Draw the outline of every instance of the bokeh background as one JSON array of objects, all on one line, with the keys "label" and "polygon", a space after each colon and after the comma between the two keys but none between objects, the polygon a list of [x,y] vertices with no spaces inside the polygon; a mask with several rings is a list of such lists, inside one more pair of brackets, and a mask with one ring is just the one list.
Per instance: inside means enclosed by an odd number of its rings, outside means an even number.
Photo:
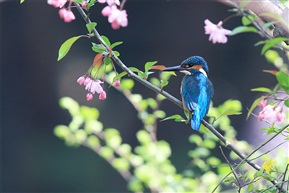
[{"label": "bokeh background", "polygon": [[[56,125],[69,123],[70,119],[68,113],[60,108],[58,104],[59,99],[64,96],[70,96],[81,104],[98,107],[101,113],[100,118],[105,127],[113,127],[119,129],[126,143],[137,144],[135,134],[142,126],[136,115],[136,112],[123,96],[112,88],[106,88],[108,97],[105,101],[94,100],[86,103],[85,97],[86,91],[76,83],[77,78],[85,73],[92,62],[95,53],[91,49],[90,39],[79,39],[68,54],[60,63],[56,61],[59,47],[67,39],[73,36],[87,33],[83,20],[74,10],[77,19],[71,23],[65,23],[58,17],[58,9],[48,5],[45,1],[27,0],[21,6],[17,0],[0,2],[1,20],[1,116],[1,137],[2,146],[1,167],[2,192],[127,192],[125,181],[120,176],[113,168],[95,153],[83,147],[75,148],[68,147],[59,139],[54,136],[53,129]],[[116,49],[121,53],[120,57],[127,66],[133,66],[142,69],[144,64],[148,61],[157,61],[168,66],[179,64],[183,60],[192,55],[202,55],[207,61],[210,68],[209,76],[215,87],[214,105],[218,105],[229,99],[239,99],[243,105],[243,115],[232,117],[233,125],[239,132],[238,138],[248,140],[249,133],[253,129],[246,120],[247,109],[258,95],[250,91],[251,88],[263,86],[273,87],[276,83],[273,76],[265,74],[261,70],[274,68],[260,55],[261,48],[252,46],[261,38],[255,34],[243,34],[229,38],[229,43],[222,45],[215,45],[208,41],[208,36],[204,34],[204,19],[210,19],[214,24],[232,14],[226,10],[231,8],[214,1],[193,0],[189,1],[163,0],[128,0],[125,6],[128,14],[129,26],[116,31],[112,30],[107,20],[99,13],[105,5],[97,5],[92,10],[91,19],[97,22],[100,33],[109,37],[112,42],[119,41],[125,42]],[[170,121],[159,123],[158,137],[169,142],[172,148],[172,155],[171,159],[179,171],[185,168],[188,162],[187,151],[193,147],[187,140],[188,136],[194,132],[188,126]],[[170,83],[165,90],[180,99],[179,88],[182,75],[171,78]],[[181,114],[182,110],[166,100],[161,107],[170,115],[177,113]],[[135,93],[140,93],[147,97],[152,97],[156,94],[136,82]],[[240,24],[240,18],[236,17],[229,20],[224,24],[225,28],[232,29]]]}]

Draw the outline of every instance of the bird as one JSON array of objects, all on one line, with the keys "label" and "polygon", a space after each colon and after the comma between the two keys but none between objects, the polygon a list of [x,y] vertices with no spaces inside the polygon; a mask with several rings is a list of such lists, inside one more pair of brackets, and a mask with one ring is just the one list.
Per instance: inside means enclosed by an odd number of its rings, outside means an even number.
[{"label": "bird", "polygon": [[192,130],[200,130],[201,122],[203,118],[208,112],[211,100],[214,94],[214,90],[212,82],[208,79],[208,75],[209,71],[207,63],[201,56],[191,56],[183,61],[180,65],[171,67],[166,67],[161,71],[178,71],[184,73],[185,75],[182,80],[181,87],[180,91],[182,99],[182,103],[184,110],[191,114],[191,118],[190,123]]}]

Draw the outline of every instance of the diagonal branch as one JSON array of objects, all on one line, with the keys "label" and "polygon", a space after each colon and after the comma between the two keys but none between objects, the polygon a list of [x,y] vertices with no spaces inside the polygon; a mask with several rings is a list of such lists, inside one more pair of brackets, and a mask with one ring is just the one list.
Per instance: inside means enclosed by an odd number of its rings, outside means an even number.
[{"label": "diagonal branch", "polygon": [[[148,88],[162,95],[172,102],[173,103],[183,109],[183,107],[181,101],[177,99],[162,89],[159,88],[147,81],[141,78],[127,67],[113,52],[111,52],[111,56],[115,63],[121,68],[128,73],[128,76],[142,84]],[[256,151],[254,151],[248,156],[247,157],[241,152],[233,145],[220,133],[210,124],[204,120],[202,120],[202,124],[214,134],[220,141],[224,143],[224,146],[234,152],[242,161],[241,163],[245,162],[247,163],[255,169],[260,171],[261,167],[260,166],[254,163],[247,159]],[[91,23],[91,21],[87,15],[78,3],[74,2],[74,4],[86,23]],[[94,27],[93,31],[95,36],[101,44],[105,47],[109,53],[110,49],[106,43],[104,41],[96,29]],[[277,182],[274,181],[273,183],[275,186]],[[281,190],[281,192],[285,192],[285,190]]]}]

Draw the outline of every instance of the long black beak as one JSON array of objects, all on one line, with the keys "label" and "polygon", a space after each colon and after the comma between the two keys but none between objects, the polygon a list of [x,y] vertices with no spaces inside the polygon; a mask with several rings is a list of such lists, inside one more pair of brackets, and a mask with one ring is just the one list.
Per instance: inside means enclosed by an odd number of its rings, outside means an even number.
[{"label": "long black beak", "polygon": [[187,70],[179,65],[177,66],[168,67],[163,69],[161,70],[163,71],[178,71]]}]

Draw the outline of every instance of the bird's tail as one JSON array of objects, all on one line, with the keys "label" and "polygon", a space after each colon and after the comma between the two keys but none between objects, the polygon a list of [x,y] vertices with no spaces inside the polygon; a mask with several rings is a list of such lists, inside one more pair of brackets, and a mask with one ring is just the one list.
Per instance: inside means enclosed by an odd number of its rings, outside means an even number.
[{"label": "bird's tail", "polygon": [[200,112],[197,110],[195,110],[192,116],[191,121],[191,128],[194,130],[199,130],[200,128],[201,123],[201,119]]}]

